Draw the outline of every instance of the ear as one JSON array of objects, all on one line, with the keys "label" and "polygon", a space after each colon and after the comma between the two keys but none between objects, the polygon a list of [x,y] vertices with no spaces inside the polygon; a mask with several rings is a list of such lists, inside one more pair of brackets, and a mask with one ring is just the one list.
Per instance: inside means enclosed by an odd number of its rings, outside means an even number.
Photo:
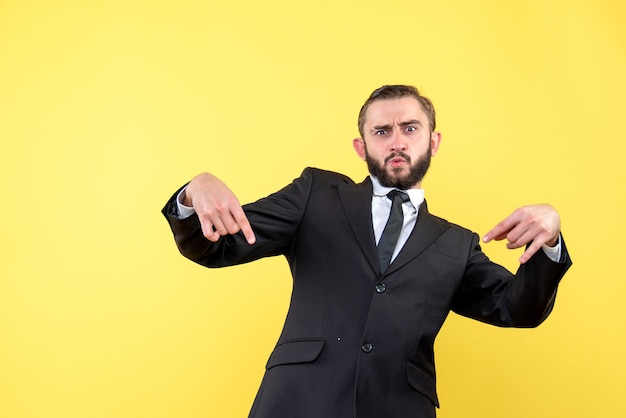
[{"label": "ear", "polygon": [[353,146],[357,154],[362,160],[366,160],[366,153],[364,140],[361,138],[356,138],[354,139],[353,140]]},{"label": "ear", "polygon": [[431,138],[430,143],[432,152],[432,156],[436,156],[439,146],[440,146],[442,137],[440,132],[432,132],[431,134]]}]

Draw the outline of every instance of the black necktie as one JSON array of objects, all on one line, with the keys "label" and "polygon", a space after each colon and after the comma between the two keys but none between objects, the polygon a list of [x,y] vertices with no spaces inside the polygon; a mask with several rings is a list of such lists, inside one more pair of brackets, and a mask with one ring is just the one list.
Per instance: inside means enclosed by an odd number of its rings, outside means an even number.
[{"label": "black necktie", "polygon": [[392,202],[390,214],[382,235],[378,244],[378,250],[381,273],[385,272],[389,265],[401,231],[404,219],[402,204],[410,200],[408,195],[404,192],[396,190],[393,190],[386,195]]}]

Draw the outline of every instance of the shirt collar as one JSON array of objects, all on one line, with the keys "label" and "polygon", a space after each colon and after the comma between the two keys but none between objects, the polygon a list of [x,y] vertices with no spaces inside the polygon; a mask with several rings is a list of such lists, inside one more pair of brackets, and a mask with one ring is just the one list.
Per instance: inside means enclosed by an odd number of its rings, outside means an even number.
[{"label": "shirt collar", "polygon": [[[424,193],[424,189],[408,189],[406,190],[401,190],[407,193],[412,203],[415,208],[419,208],[425,197]],[[382,186],[379,181],[374,175],[369,175],[373,185],[373,195],[381,197],[385,196],[392,190],[394,190],[394,188]]]}]

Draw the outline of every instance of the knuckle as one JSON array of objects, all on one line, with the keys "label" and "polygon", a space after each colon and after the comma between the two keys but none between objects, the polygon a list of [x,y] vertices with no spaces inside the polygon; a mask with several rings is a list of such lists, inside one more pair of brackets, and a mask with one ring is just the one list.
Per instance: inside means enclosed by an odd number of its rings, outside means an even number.
[{"label": "knuckle", "polygon": [[206,239],[213,240],[215,239],[215,231],[214,233],[213,228],[211,225],[210,229],[203,229],[203,235]]},{"label": "knuckle", "polygon": [[221,214],[226,213],[228,210],[229,206],[225,203],[221,201],[217,201],[219,202],[215,202],[215,211]]},{"label": "knuckle", "polygon": [[211,216],[208,212],[204,212],[197,212],[197,215],[201,223],[211,223]]}]

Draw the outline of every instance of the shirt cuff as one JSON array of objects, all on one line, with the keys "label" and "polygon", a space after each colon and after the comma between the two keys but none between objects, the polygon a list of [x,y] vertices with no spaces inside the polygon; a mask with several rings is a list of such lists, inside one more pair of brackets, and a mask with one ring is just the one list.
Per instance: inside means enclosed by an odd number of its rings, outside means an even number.
[{"label": "shirt cuff", "polygon": [[559,238],[557,243],[554,247],[550,247],[546,245],[547,244],[542,245],[542,249],[546,255],[551,261],[555,262],[559,262],[561,258],[561,238],[559,234]]},{"label": "shirt cuff", "polygon": [[179,219],[185,219],[195,214],[195,211],[193,207],[186,206],[182,204],[183,197],[187,187],[184,187],[179,193],[176,198],[177,207],[179,216]]}]

